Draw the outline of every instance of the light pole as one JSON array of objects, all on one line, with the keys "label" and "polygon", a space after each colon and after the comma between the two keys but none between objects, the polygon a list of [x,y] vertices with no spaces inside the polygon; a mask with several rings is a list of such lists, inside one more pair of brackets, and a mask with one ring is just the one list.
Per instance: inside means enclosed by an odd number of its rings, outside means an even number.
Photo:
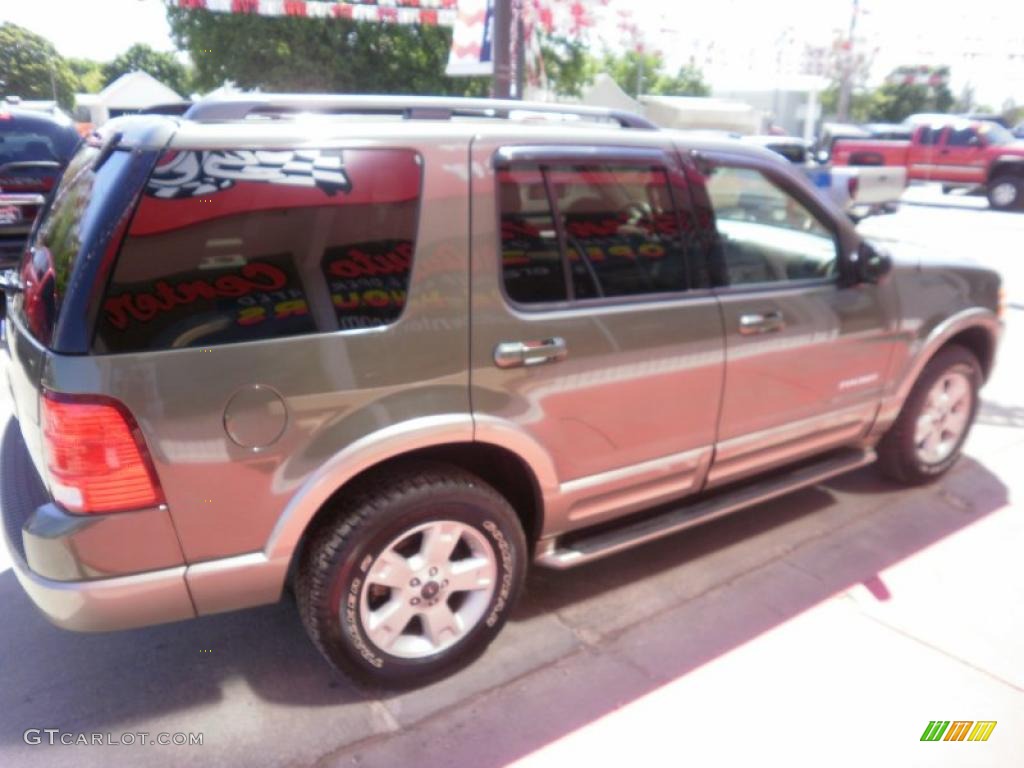
[{"label": "light pole", "polygon": [[854,55],[854,38],[859,11],[859,0],[852,0],[852,11],[847,41],[842,61],[840,86],[837,105],[838,119],[841,123],[848,120],[852,88]]},{"label": "light pole", "polygon": [[512,34],[512,0],[494,0],[492,40],[492,55],[493,65],[492,94],[495,98],[506,99],[511,96],[512,73],[511,50]]}]

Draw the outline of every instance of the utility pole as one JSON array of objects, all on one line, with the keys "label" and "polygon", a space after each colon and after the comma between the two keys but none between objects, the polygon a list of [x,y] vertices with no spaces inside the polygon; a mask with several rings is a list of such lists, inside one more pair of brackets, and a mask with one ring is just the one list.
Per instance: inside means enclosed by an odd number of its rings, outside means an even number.
[{"label": "utility pole", "polygon": [[841,66],[841,77],[837,108],[839,122],[846,122],[849,118],[849,112],[853,82],[854,52],[854,39],[859,12],[859,0],[852,0],[852,10],[849,31]]},{"label": "utility pole", "polygon": [[507,99],[511,96],[512,73],[511,49],[512,37],[512,0],[493,0],[492,55],[493,66],[492,95],[499,99]]}]

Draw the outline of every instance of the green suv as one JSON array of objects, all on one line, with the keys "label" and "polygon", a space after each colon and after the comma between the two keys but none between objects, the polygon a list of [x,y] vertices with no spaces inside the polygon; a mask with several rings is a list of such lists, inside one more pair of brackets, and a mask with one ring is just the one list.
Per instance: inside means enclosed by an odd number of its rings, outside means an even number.
[{"label": "green suv", "polygon": [[2,376],[17,415],[3,434],[0,491],[7,540],[21,586],[55,624],[72,630],[113,630],[275,603],[290,584],[311,639],[334,665],[375,684],[410,685],[446,674],[479,654],[501,629],[522,588],[527,565],[566,569],[873,462],[900,482],[923,483],[945,472],[957,459],[993,362],[1000,326],[1000,278],[979,266],[889,257],[862,240],[847,218],[776,154],[748,144],[658,130],[635,115],[554,105],[477,100],[267,95],[197,103],[184,117],[138,116],[113,120],[75,155],[16,272],[4,277],[8,323]]}]

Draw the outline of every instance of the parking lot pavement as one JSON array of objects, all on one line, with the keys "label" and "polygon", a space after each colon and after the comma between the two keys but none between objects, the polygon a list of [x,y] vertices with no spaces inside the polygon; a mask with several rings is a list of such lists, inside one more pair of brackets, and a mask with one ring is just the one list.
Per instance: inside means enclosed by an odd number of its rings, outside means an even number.
[{"label": "parking lot pavement", "polygon": [[[870,467],[674,537],[565,573],[536,571],[509,626],[479,662],[454,677],[418,691],[391,693],[358,690],[323,664],[301,631],[293,602],[183,623],[107,635],[76,635],[52,628],[39,616],[0,561],[0,765],[49,766],[305,765],[532,766],[593,764],[700,765],[914,765],[1003,766],[1017,764],[1024,745],[1024,519],[1022,512],[1024,436],[1024,314],[1011,309],[1001,356],[964,459],[936,485],[907,490],[882,481]],[[899,213],[861,225],[936,243],[961,243],[965,227],[975,236],[974,256],[1003,261],[1024,233],[1024,218],[972,209],[955,200],[956,206],[905,205]],[[203,732],[204,746],[36,746],[23,743],[27,728],[57,728],[73,733]],[[986,743],[921,743],[924,726],[935,720],[996,720],[998,725]]]}]

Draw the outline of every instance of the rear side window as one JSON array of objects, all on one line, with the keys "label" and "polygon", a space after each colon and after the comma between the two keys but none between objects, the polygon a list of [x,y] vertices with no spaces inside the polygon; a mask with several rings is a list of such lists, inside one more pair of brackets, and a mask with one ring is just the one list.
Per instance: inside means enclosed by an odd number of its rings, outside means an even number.
[{"label": "rear side window", "polygon": [[21,278],[25,288],[20,311],[23,322],[36,339],[45,345],[50,345],[54,326],[73,269],[86,234],[101,223],[103,203],[114,186],[121,182],[123,171],[129,161],[128,152],[115,151],[98,170],[93,167],[99,149],[84,144],[70,163],[56,191],[48,213],[41,223],[31,249],[26,251],[20,266]]},{"label": "rear side window", "polygon": [[189,151],[165,154],[154,170],[121,249],[103,299],[94,346],[101,353],[216,345],[319,332],[383,326],[396,321],[404,308],[411,270],[419,203],[421,161],[412,150],[356,150],[234,151]]},{"label": "rear side window", "polygon": [[685,198],[685,188],[673,185],[670,173],[660,166],[599,164],[559,164],[506,168],[498,171],[504,285],[510,300],[524,304],[623,297],[684,291],[695,283],[688,266],[688,239],[693,229],[686,210],[680,211],[677,198]]},{"label": "rear side window", "polygon": [[924,126],[920,132],[919,144],[927,146],[934,146],[939,144],[941,136],[944,130],[944,126]]}]

